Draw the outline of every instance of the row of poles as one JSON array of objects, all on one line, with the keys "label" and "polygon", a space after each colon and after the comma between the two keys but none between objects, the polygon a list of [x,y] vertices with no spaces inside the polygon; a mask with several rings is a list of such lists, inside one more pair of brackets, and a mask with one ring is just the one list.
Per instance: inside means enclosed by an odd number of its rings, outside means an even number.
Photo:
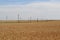
[{"label": "row of poles", "polygon": [[[20,23],[20,15],[18,13],[18,23]],[[31,16],[29,22],[31,23]],[[38,22],[38,17],[36,21]]]},{"label": "row of poles", "polygon": [[[20,20],[20,15],[18,13],[17,17],[18,21],[17,19],[18,23],[20,23],[21,19]],[[6,24],[8,20],[8,16],[6,16]],[[29,21],[31,24],[32,19],[31,21],[31,16]],[[37,17],[37,20],[34,21],[38,22],[39,21]]]}]

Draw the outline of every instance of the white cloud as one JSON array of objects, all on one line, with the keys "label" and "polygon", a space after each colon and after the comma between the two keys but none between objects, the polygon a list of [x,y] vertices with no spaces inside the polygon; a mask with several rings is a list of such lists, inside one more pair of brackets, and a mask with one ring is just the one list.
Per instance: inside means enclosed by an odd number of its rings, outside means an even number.
[{"label": "white cloud", "polygon": [[36,18],[35,17],[41,18],[45,18],[48,19],[46,18],[51,19],[60,19],[60,3],[56,3],[46,2],[34,2],[36,3],[32,3],[23,5],[10,5],[0,6],[0,13],[1,19],[4,15],[4,19],[7,14],[9,17],[9,19],[17,19],[17,15],[19,12],[20,16],[22,16],[22,18],[26,19],[31,16],[32,17]]}]

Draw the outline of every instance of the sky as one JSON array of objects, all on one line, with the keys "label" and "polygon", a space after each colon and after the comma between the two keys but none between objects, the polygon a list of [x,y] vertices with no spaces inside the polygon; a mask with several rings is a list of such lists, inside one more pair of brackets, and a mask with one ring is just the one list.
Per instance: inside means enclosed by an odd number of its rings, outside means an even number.
[{"label": "sky", "polygon": [[0,20],[6,20],[6,15],[8,18],[8,20],[17,20],[17,17],[18,13],[20,16],[20,20],[26,19],[30,19],[30,18],[34,20],[38,18],[38,19],[43,20],[49,20],[47,19],[52,20],[60,20],[60,0],[0,0]]}]

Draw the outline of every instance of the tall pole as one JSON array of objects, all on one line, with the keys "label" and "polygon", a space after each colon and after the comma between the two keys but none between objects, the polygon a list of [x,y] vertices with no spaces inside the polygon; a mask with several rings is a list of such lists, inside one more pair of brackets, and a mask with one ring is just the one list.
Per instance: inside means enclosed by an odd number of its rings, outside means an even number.
[{"label": "tall pole", "polygon": [[31,16],[30,18],[30,24],[31,22]]},{"label": "tall pole", "polygon": [[20,22],[21,23],[21,15],[19,19],[20,19],[19,23]]},{"label": "tall pole", "polygon": [[8,17],[7,15],[6,18],[6,22],[7,24]]},{"label": "tall pole", "polygon": [[18,15],[18,24],[19,22],[19,13]]},{"label": "tall pole", "polygon": [[37,21],[38,23],[38,19],[37,17]]}]

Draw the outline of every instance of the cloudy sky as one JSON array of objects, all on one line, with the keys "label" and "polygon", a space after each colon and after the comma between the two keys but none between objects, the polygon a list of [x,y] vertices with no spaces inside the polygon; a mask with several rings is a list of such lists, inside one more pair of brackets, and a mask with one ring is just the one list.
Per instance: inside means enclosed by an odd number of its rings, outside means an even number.
[{"label": "cloudy sky", "polygon": [[35,19],[37,18],[42,19],[59,19],[60,21],[60,0],[0,0],[0,20],[5,20],[7,15],[8,17],[8,19],[13,20],[17,19],[17,15],[19,14],[20,15],[20,19],[30,19],[28,18]]}]

